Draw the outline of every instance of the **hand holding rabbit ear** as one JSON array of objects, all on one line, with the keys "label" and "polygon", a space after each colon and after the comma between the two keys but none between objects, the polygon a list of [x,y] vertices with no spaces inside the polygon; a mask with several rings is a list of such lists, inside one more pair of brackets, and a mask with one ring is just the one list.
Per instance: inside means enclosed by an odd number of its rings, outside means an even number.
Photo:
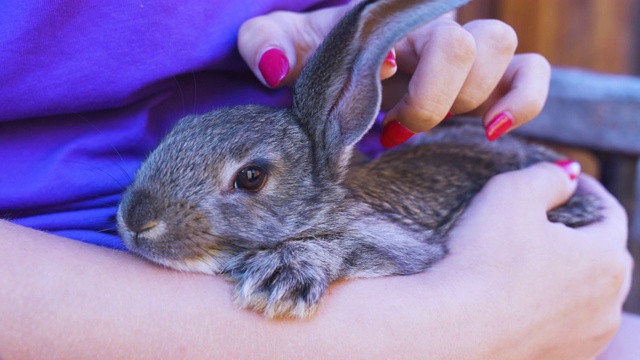
[{"label": "hand holding rabbit ear", "polygon": [[416,30],[396,45],[399,73],[385,85],[385,106],[390,107],[384,124],[397,120],[405,127],[415,132],[425,131],[435,126],[450,113],[457,114],[470,113],[482,116],[487,138],[493,141],[511,129],[529,121],[541,111],[548,93],[550,74],[550,66],[542,56],[535,54],[513,55],[517,45],[517,36],[507,24],[494,20],[477,20],[462,26],[449,19],[439,19]]},{"label": "hand holding rabbit ear", "polygon": [[[388,111],[382,141],[385,146],[390,147],[401,144],[415,133],[431,129],[449,115],[468,113],[482,116],[487,138],[492,140],[532,119],[542,110],[548,91],[551,67],[542,56],[535,54],[513,55],[518,41],[513,30],[507,24],[494,20],[477,20],[462,26],[453,21],[450,14],[418,28],[398,43],[380,70],[382,79],[391,78],[384,83],[383,109]],[[277,12],[248,20],[240,29],[238,43],[241,54],[256,76],[269,86],[278,87],[292,83],[298,76],[306,61],[332,27],[356,1],[350,4],[307,13]]]}]

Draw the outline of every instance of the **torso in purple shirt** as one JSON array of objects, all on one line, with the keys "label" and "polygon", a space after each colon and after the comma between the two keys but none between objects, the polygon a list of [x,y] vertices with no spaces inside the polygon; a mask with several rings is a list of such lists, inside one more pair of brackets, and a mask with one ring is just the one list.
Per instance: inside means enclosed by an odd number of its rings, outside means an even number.
[{"label": "torso in purple shirt", "polygon": [[[143,159],[182,115],[206,112],[217,107],[253,103],[275,106],[286,106],[291,102],[288,90],[269,90],[258,82],[238,55],[236,47],[237,29],[246,19],[280,9],[301,11],[338,1],[298,0],[171,2],[68,1],[32,2],[9,0],[0,13],[0,176],[0,218],[74,239],[115,248],[123,248],[116,232],[114,218],[121,192],[130,182]],[[369,140],[365,150],[376,151],[378,142]]]}]

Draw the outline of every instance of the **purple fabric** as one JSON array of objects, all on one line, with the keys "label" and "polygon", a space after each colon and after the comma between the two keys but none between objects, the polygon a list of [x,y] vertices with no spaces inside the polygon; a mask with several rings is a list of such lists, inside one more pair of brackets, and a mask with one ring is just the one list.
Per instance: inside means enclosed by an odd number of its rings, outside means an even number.
[{"label": "purple fabric", "polygon": [[247,69],[236,50],[236,33],[241,23],[251,17],[279,9],[300,11],[339,2],[314,0],[126,2],[107,0],[77,1],[29,1],[7,0],[0,14],[0,180],[0,218],[74,239],[115,248],[123,248],[116,234],[114,218],[120,194],[132,179],[140,163],[178,119],[183,115],[208,111],[216,107],[248,103],[286,106],[291,102],[288,90],[275,91],[264,88]]}]

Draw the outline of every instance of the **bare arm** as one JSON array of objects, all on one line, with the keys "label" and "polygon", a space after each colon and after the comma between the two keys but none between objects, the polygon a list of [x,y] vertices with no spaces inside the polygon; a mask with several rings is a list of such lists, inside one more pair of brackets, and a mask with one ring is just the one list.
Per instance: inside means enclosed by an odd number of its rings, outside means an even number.
[{"label": "bare arm", "polygon": [[[56,354],[59,358],[100,356],[119,357],[135,354],[141,357],[200,357],[217,355],[232,358],[247,358],[262,354],[265,358],[293,356],[302,358],[344,356],[355,353],[363,355],[391,357],[403,354],[442,354],[461,331],[456,324],[464,324],[470,314],[460,313],[461,303],[442,301],[450,292],[469,291],[465,284],[453,281],[460,289],[440,286],[450,280],[425,274],[408,277],[356,281],[335,285],[330,289],[317,316],[311,321],[268,321],[253,312],[239,310],[231,301],[231,286],[219,278],[166,270],[130,255],[65,239],[2,222],[0,226],[0,236],[4,244],[0,259],[0,285],[2,289],[0,315],[0,346],[9,358],[41,358]],[[429,342],[414,341],[418,333],[429,334]],[[455,351],[464,351],[464,344],[458,344]],[[416,314],[416,307],[426,311]]]},{"label": "bare arm", "polygon": [[[574,188],[553,165],[544,164],[495,178],[477,197],[454,235],[451,255],[424,274],[344,282],[331,286],[316,316],[308,321],[268,321],[251,312],[239,310],[231,301],[231,286],[217,277],[179,273],[163,269],[130,255],[41,233],[0,221],[2,247],[0,265],[0,358],[84,357],[151,357],[304,358],[360,357],[367,358],[581,358],[595,355],[614,334],[619,322],[620,306],[626,293],[630,263],[624,245],[624,213],[617,203],[591,182],[591,189],[606,198],[608,220],[588,231],[545,222],[545,208],[567,197]],[[516,195],[523,185],[530,185],[528,193]],[[511,221],[497,221],[506,210]],[[514,229],[525,236],[513,237]],[[527,199],[527,207],[517,205]]]}]

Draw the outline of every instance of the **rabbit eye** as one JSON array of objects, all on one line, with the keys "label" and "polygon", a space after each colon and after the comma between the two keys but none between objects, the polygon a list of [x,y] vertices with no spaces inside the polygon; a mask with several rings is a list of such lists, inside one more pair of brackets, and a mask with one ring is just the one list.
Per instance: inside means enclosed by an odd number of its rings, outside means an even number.
[{"label": "rabbit eye", "polygon": [[250,191],[255,192],[259,191],[263,187],[266,182],[267,178],[267,172],[262,168],[258,166],[249,166],[239,171],[236,177],[234,184],[234,189],[241,189]]}]

